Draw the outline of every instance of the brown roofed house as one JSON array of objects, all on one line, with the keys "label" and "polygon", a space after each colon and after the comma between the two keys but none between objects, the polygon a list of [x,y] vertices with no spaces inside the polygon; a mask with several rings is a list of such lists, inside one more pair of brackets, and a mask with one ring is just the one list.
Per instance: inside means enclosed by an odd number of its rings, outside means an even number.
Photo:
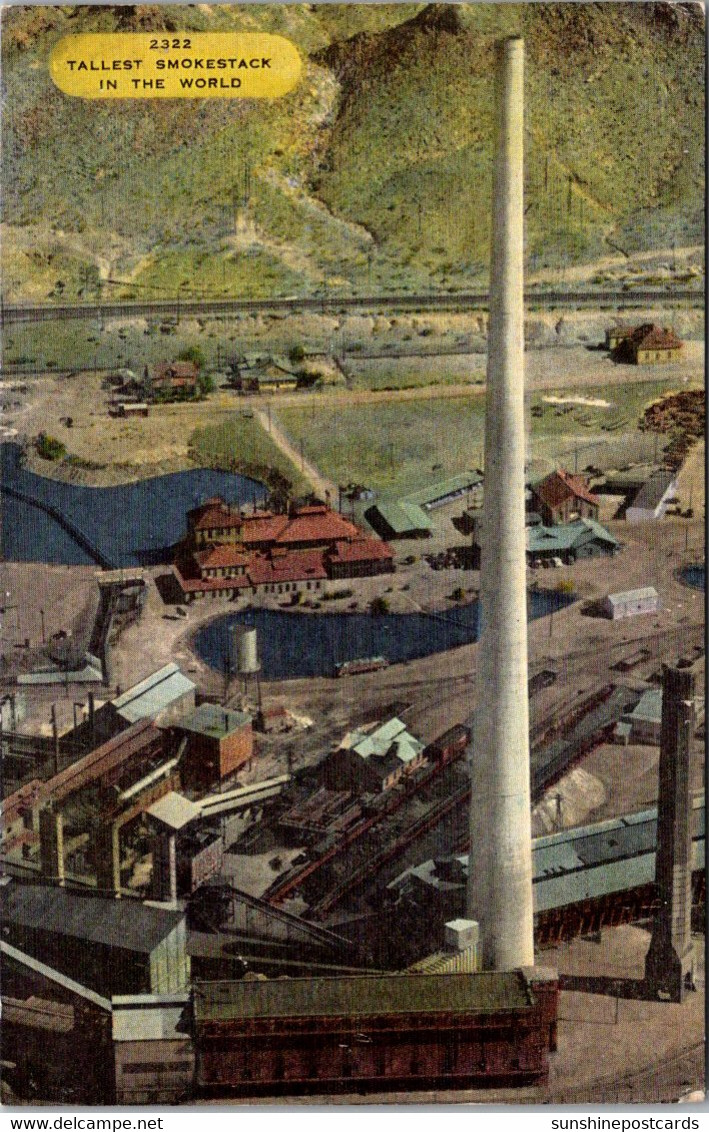
[{"label": "brown roofed house", "polygon": [[606,331],[606,344],[619,360],[639,364],[659,364],[680,359],[683,344],[671,327],[662,328],[650,323],[644,323],[637,326],[618,326]]},{"label": "brown roofed house", "polygon": [[627,346],[630,360],[635,364],[654,364],[671,361],[676,361],[680,359],[683,342],[677,337],[672,328],[661,328],[654,325],[639,327],[628,341]]},{"label": "brown roofed house", "polygon": [[199,368],[193,361],[175,361],[173,362],[161,362],[154,367],[152,375],[152,395],[163,397],[179,397],[190,396],[196,394]]},{"label": "brown roofed house", "polygon": [[599,499],[590,491],[584,478],[569,473],[562,469],[557,469],[531,488],[535,510],[541,515],[543,524],[549,526],[560,523],[566,523],[575,518],[585,518],[598,521],[599,509]]}]

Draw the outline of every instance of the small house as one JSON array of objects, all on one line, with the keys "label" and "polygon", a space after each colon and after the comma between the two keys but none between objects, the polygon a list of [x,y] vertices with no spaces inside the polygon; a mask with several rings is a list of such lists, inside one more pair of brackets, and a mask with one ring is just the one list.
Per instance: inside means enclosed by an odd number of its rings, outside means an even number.
[{"label": "small house", "polygon": [[571,474],[562,469],[558,469],[531,487],[531,510],[541,516],[542,523],[549,526],[559,523],[567,523],[573,519],[582,518],[598,520],[600,500],[589,489],[586,481],[583,477]]},{"label": "small house", "polygon": [[159,362],[154,368],[152,374],[147,383],[151,396],[168,399],[173,398],[187,398],[195,395],[197,391],[197,384],[199,373],[199,367],[192,361]]},{"label": "small house", "polygon": [[619,543],[601,524],[589,519],[577,519],[572,522],[553,526],[536,525],[526,528],[527,556],[532,563],[550,560],[556,558],[567,564],[571,564],[578,560],[616,554],[619,549]]},{"label": "small house", "polygon": [[606,344],[619,360],[627,361],[633,364],[659,364],[680,360],[683,343],[670,327],[659,327],[652,323],[644,323],[634,327],[617,327],[606,331]]},{"label": "small house", "polygon": [[296,390],[299,383],[299,376],[288,360],[280,356],[263,355],[246,355],[231,365],[232,376],[231,385],[241,393],[272,393]]}]

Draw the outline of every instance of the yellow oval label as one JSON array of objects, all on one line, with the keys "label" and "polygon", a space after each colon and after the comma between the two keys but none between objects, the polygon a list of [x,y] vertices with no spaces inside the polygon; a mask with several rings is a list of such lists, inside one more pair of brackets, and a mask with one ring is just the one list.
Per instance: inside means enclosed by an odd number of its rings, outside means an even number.
[{"label": "yellow oval label", "polygon": [[263,33],[127,33],[85,34],[63,37],[55,46],[50,57],[50,76],[64,94],[86,98],[274,98],[288,93],[297,84],[302,68],[300,55],[294,44],[282,36]]}]

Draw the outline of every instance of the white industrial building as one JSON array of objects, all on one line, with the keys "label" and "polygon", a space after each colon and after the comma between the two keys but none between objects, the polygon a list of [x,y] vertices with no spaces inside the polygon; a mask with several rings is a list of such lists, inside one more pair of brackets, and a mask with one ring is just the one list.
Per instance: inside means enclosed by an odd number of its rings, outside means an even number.
[{"label": "white industrial building", "polygon": [[664,468],[658,468],[643,485],[626,511],[626,521],[630,523],[648,521],[662,517],[665,513],[668,504],[676,494],[676,474],[669,470]]},{"label": "white industrial building", "polygon": [[614,733],[615,741],[622,744],[633,743],[652,745],[659,745],[661,729],[662,702],[663,694],[661,688],[654,688],[644,691],[637,705],[630,711],[624,714],[616,726]]},{"label": "white industrial building", "polygon": [[612,620],[640,614],[657,612],[661,607],[660,597],[654,587],[649,586],[608,595],[601,602],[602,611]]}]

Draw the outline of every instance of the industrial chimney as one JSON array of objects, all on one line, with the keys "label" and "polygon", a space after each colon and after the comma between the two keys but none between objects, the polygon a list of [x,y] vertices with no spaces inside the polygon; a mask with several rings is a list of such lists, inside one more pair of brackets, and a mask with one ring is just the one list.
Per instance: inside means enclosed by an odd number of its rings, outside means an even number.
[{"label": "industrial chimney", "polygon": [[480,924],[482,968],[501,971],[534,965],[533,930],[527,651],[525,510],[524,310],[523,305],[523,152],[524,40],[515,37],[497,44],[495,107],[495,148],[492,205],[493,211],[485,434],[485,472],[480,581],[481,634],[478,646],[477,702],[473,734],[473,780],[470,816],[470,855],[467,916]]},{"label": "industrial chimney", "polygon": [[692,752],[695,723],[695,677],[691,671],[663,665],[661,737],[660,741],[656,867],[656,884],[659,902],[645,964],[645,979],[654,995],[681,1003],[694,985],[694,948],[691,932],[693,851]]}]

